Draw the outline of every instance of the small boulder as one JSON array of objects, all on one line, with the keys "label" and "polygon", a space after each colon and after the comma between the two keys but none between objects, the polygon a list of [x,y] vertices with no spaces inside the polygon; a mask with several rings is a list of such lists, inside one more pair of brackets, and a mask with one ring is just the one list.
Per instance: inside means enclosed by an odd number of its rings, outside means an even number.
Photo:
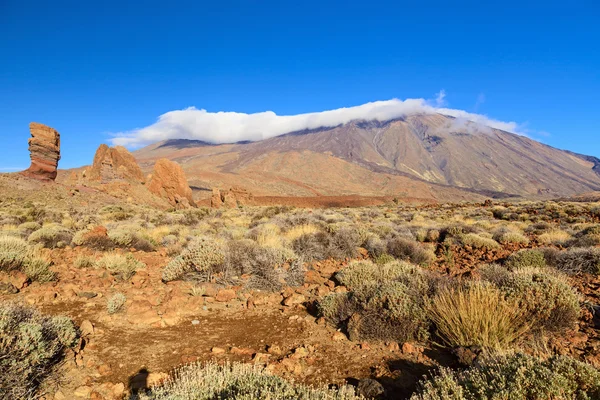
[{"label": "small boulder", "polygon": [[148,185],[148,189],[153,193],[160,197],[165,199],[173,206],[179,209],[183,209],[196,206],[192,195],[192,191],[187,181],[184,171],[178,163],[162,158],[155,163],[151,179]]}]

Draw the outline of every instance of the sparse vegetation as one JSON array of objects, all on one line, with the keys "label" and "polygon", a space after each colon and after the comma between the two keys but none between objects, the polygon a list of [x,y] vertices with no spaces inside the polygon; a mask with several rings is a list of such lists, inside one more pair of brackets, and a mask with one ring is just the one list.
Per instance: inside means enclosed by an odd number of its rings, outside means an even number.
[{"label": "sparse vegetation", "polygon": [[55,367],[61,360],[65,349],[72,347],[77,343],[78,331],[71,320],[65,317],[47,317],[30,308],[10,303],[1,303],[0,311],[0,397],[9,400],[18,400],[38,397],[37,390],[42,383],[53,373]]},{"label": "sparse vegetation", "polygon": [[125,305],[126,301],[126,296],[122,293],[115,293],[110,297],[108,298],[107,305],[107,312],[110,314],[114,314],[119,312],[122,311]]},{"label": "sparse vegetation", "polygon": [[479,346],[486,349],[497,350],[504,350],[509,348],[530,329],[525,314],[517,307],[517,303],[513,300],[507,300],[501,291],[491,285],[478,281],[474,281],[463,287],[449,288],[441,290],[431,301],[428,306],[429,316],[435,325],[438,334],[445,344],[452,347],[462,347]]},{"label": "sparse vegetation", "polygon": [[592,366],[565,356],[554,356],[546,360],[542,360],[522,354],[489,359],[464,371],[452,371],[448,369],[443,369],[432,378],[421,383],[419,390],[412,396],[410,400],[434,400],[451,399],[455,400],[488,399],[537,399],[541,400],[568,399],[593,399],[600,398],[600,372]]},{"label": "sparse vegetation", "polygon": [[129,280],[135,273],[139,269],[144,267],[143,263],[137,260],[130,254],[125,255],[117,253],[107,253],[96,262],[96,267],[106,270],[119,279],[124,280]]},{"label": "sparse vegetation", "polygon": [[260,367],[243,364],[236,364],[221,366],[212,363],[204,364],[199,363],[186,366],[175,371],[173,379],[166,381],[163,385],[153,389],[151,394],[141,396],[141,400],[193,399],[200,400],[209,400],[217,398],[254,399],[263,399],[282,400],[287,399],[310,400],[349,400],[363,398],[354,394],[354,388],[346,386],[337,389],[317,388],[291,383],[279,377],[270,374]]}]

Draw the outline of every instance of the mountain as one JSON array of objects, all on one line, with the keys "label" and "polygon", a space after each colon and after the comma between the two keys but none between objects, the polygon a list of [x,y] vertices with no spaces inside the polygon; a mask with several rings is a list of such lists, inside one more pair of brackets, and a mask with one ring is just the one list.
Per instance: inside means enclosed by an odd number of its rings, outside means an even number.
[{"label": "mountain", "polygon": [[439,114],[418,114],[388,121],[353,121],[340,126],[295,132],[256,142],[215,145],[203,142],[178,139],[153,144],[134,153],[143,169],[148,170],[157,158],[166,157],[182,164],[192,186],[200,192],[216,187],[239,186],[259,196],[389,196],[446,201],[492,197],[509,197],[564,196],[600,190],[600,159],[557,149],[525,137]]}]

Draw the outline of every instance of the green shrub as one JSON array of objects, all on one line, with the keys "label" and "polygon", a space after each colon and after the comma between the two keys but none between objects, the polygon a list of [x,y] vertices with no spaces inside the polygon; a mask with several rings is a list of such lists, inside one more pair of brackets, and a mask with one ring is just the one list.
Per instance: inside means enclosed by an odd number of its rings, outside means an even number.
[{"label": "green shrub", "polygon": [[398,259],[409,261],[415,264],[423,266],[427,266],[431,264],[435,258],[435,256],[432,251],[428,250],[414,240],[398,237],[387,242],[387,253]]},{"label": "green shrub", "polygon": [[320,314],[333,324],[346,328],[351,340],[386,340],[409,341],[426,339],[429,325],[424,306],[431,289],[431,282],[425,272],[418,267],[404,262],[394,262],[383,265],[376,265],[369,261],[355,261],[337,274],[335,278],[351,290],[347,293],[335,293],[320,299],[317,306]]},{"label": "green shrub", "polygon": [[9,400],[16,400],[37,398],[37,390],[41,383],[54,371],[54,367],[61,361],[65,349],[73,346],[77,343],[78,331],[70,319],[63,317],[45,317],[33,309],[9,303],[1,303],[0,308],[0,397]]},{"label": "green shrub", "polygon": [[52,225],[47,225],[35,231],[29,235],[28,242],[36,244],[40,244],[47,248],[61,248],[70,244],[72,240],[73,236],[72,232],[68,229],[57,224],[50,224]]},{"label": "green shrub", "polygon": [[523,267],[542,268],[548,267],[547,266],[545,255],[543,251],[535,249],[529,249],[525,250],[521,250],[510,255],[507,260],[505,266],[510,270],[518,269]]},{"label": "green shrub", "polygon": [[541,360],[528,355],[519,354],[511,356],[494,358],[486,360],[464,371],[452,371],[448,369],[442,369],[439,374],[421,383],[416,393],[412,396],[410,400],[494,400],[521,400],[525,399],[546,400],[555,400],[596,399],[600,398],[600,372],[592,366],[565,356],[554,356],[546,360]]},{"label": "green shrub", "polygon": [[122,293],[114,293],[107,301],[107,312],[110,314],[114,314],[122,310],[126,302],[126,296]]},{"label": "green shrub", "polygon": [[521,233],[517,232],[507,231],[508,232],[503,232],[496,235],[492,238],[501,244],[525,244],[525,245],[529,244],[529,239]]},{"label": "green shrub", "polygon": [[27,236],[28,236],[33,232],[41,228],[42,226],[37,222],[32,221],[30,222],[25,222],[19,225],[18,228],[21,232]]},{"label": "green shrub", "polygon": [[30,247],[27,242],[20,238],[9,236],[0,236],[0,270],[8,271],[15,270],[19,270],[27,275],[29,279],[41,282],[47,282],[55,279],[55,274],[49,269],[50,265],[49,261],[39,255],[38,252]]},{"label": "green shrub", "polygon": [[108,271],[119,279],[125,281],[130,279],[137,272],[135,271],[146,266],[141,262],[137,260],[130,254],[124,255],[116,253],[107,253],[96,262],[96,267],[107,270]]},{"label": "green shrub", "polygon": [[497,249],[501,247],[499,243],[492,239],[484,237],[474,233],[467,233],[459,237],[461,243],[466,246],[470,246],[475,249],[481,249],[488,250]]},{"label": "green shrub", "polygon": [[361,399],[362,397],[355,395],[353,387],[344,386],[339,389],[317,388],[291,383],[269,373],[261,367],[245,364],[235,364],[222,366],[212,363],[202,364],[198,363],[185,366],[175,371],[173,378],[154,388],[150,394],[141,394],[141,400],[162,400],[185,399],[203,400],[226,399],[250,400],[257,399],[284,400],[346,400]]},{"label": "green shrub", "polygon": [[223,267],[225,260],[225,247],[222,242],[204,237],[195,238],[189,245],[180,255],[172,259],[164,268],[162,274],[163,281],[167,282],[180,279],[189,273],[198,273],[210,276],[217,269]]},{"label": "green shrub", "polygon": [[435,325],[439,335],[448,346],[455,347],[463,347],[478,346],[488,349],[502,350],[508,348],[528,331],[528,325],[523,312],[517,307],[514,301],[506,300],[502,292],[493,286],[479,281],[474,281],[464,287],[443,289],[433,298],[428,307],[429,316]]},{"label": "green shrub", "polygon": [[514,301],[520,310],[524,311],[533,328],[542,328],[548,331],[559,332],[567,328],[573,327],[579,316],[580,312],[579,297],[577,293],[563,276],[548,269],[525,267],[509,271],[497,265],[491,265],[481,268],[482,279],[486,280],[494,284],[504,293],[508,300]]}]

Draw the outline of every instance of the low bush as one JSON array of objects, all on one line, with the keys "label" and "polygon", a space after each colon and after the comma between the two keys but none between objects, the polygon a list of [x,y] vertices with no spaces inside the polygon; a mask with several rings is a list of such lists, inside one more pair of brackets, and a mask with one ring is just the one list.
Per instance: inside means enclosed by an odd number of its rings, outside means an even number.
[{"label": "low bush", "polygon": [[537,239],[539,243],[546,244],[561,245],[565,245],[573,237],[569,233],[559,229],[554,229],[546,232],[539,235]]},{"label": "low bush", "polygon": [[505,263],[505,267],[510,270],[512,270],[526,267],[539,268],[543,268],[547,267],[546,257],[542,250],[534,249],[526,249],[511,254],[507,259]]},{"label": "low bush", "polygon": [[124,226],[108,232],[109,239],[118,247],[125,248],[135,248],[136,250],[149,252],[154,250],[154,246],[148,238],[141,235],[138,227]]},{"label": "low bush", "polygon": [[46,317],[31,308],[3,302],[0,306],[0,398],[10,400],[17,400],[38,398],[37,389],[53,372],[56,365],[61,361],[65,349],[76,345],[78,338],[78,331],[71,320],[65,317]]},{"label": "low bush", "polygon": [[119,279],[125,281],[130,279],[135,274],[138,269],[145,267],[143,263],[137,260],[130,254],[125,255],[116,253],[107,253],[96,262],[96,267],[107,270],[108,271]]},{"label": "low bush", "polygon": [[483,348],[497,350],[510,348],[512,344],[524,335],[529,329],[525,314],[517,307],[515,301],[506,300],[502,292],[493,286],[480,281],[473,281],[464,287],[450,288],[443,289],[432,299],[427,308],[429,317],[433,322],[441,339],[450,347],[462,347],[479,346]]},{"label": "low bush", "polygon": [[207,278],[218,269],[223,267],[225,261],[226,251],[225,245],[220,241],[204,237],[195,238],[182,253],[171,260],[162,271],[162,278],[165,282],[182,279],[186,274],[191,273],[203,275]]},{"label": "low bush", "polygon": [[542,329],[552,332],[560,332],[575,325],[578,319],[580,312],[579,296],[566,279],[560,274],[548,269],[525,267],[509,271],[499,265],[489,265],[481,268],[482,279],[492,283],[502,291],[508,300],[517,304],[518,309],[524,312],[533,329]]},{"label": "low bush", "polygon": [[354,389],[348,386],[344,386],[338,389],[328,388],[315,388],[289,382],[279,377],[272,375],[261,367],[245,364],[234,364],[221,366],[213,363],[202,364],[198,363],[185,366],[175,371],[172,378],[168,380],[161,385],[152,389],[151,393],[141,395],[140,400],[161,400],[184,399],[204,400],[223,399],[236,399],[245,400],[259,399],[282,400],[294,399],[301,400],[346,400],[361,399],[362,397],[355,395]]},{"label": "low bush", "polygon": [[600,248],[573,248],[563,252],[556,252],[550,262],[554,267],[563,272],[570,274],[585,273],[600,274]]},{"label": "low bush", "polygon": [[84,255],[80,255],[75,259],[74,264],[75,268],[81,269],[84,268],[90,268],[95,267],[96,261],[94,257],[92,257]]},{"label": "low bush", "polygon": [[54,224],[47,225],[37,230],[30,234],[28,240],[30,243],[39,244],[46,248],[61,248],[70,244],[72,240],[73,236],[72,232],[68,229],[60,225]]},{"label": "low bush", "polygon": [[501,247],[499,243],[492,239],[484,237],[474,233],[469,233],[459,236],[460,241],[464,246],[469,246],[475,249],[481,249],[488,250],[497,249]]},{"label": "low bush", "polygon": [[417,242],[413,240],[397,237],[387,242],[387,253],[398,259],[409,261],[415,264],[423,266],[427,266],[431,264],[435,258],[435,254],[432,251],[425,248]]},{"label": "low bush", "polygon": [[116,293],[107,299],[107,312],[110,314],[114,314],[119,312],[122,311],[125,305],[126,301],[126,296],[122,293]]},{"label": "low bush", "polygon": [[17,237],[7,236],[0,236],[0,270],[8,271],[15,270],[19,270],[24,273],[32,280],[42,282],[48,282],[55,279],[55,274],[49,268],[51,262],[40,256],[36,250],[31,248],[26,241]]},{"label": "low bush", "polygon": [[516,355],[487,359],[464,371],[454,371],[447,369],[443,369],[436,375],[430,379],[423,381],[411,400],[444,400],[449,399],[456,400],[495,399],[518,400],[525,399],[548,400],[600,399],[600,371],[589,365],[565,356],[554,356],[544,361],[527,355],[517,354]]},{"label": "low bush", "polygon": [[423,340],[427,338],[429,325],[424,306],[431,289],[431,282],[427,274],[418,267],[404,262],[394,262],[383,265],[376,265],[369,261],[352,263],[336,275],[336,279],[349,288],[348,293],[335,293],[322,298],[317,305],[320,314],[332,323],[346,329],[351,340],[387,340],[406,341]]}]

